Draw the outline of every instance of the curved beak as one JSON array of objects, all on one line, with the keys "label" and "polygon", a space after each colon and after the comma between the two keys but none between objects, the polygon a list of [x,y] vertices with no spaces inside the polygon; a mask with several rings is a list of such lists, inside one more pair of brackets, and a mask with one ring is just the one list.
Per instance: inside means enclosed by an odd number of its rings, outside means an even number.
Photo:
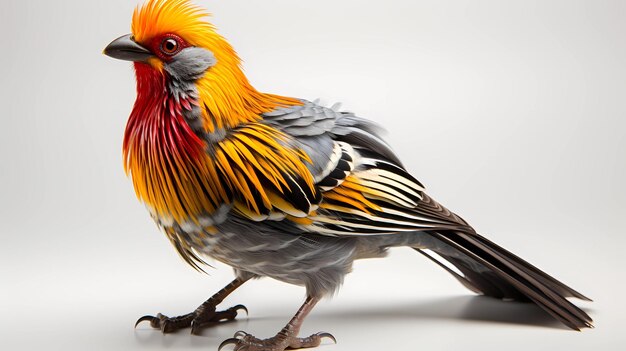
[{"label": "curved beak", "polygon": [[135,42],[132,38],[131,33],[118,38],[113,41],[103,50],[103,54],[117,59],[131,61],[146,62],[150,57],[155,56],[150,51]]}]

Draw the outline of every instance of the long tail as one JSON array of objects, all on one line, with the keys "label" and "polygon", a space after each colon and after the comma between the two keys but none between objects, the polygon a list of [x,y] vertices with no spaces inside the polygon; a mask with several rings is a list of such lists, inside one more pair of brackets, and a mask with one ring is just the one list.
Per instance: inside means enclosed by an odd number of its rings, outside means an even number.
[{"label": "long tail", "polygon": [[[498,298],[522,301],[532,301],[560,321],[569,327],[576,330],[587,327],[592,328],[592,319],[582,310],[568,301],[565,297],[574,297],[589,301],[590,299],[569,287],[517,256],[480,235],[451,231],[429,232],[436,239],[436,244],[427,250],[415,248],[419,252],[425,255],[457,278],[461,283],[474,292]],[[459,270],[457,272],[441,261],[441,257]],[[433,251],[438,255],[431,255]]]}]

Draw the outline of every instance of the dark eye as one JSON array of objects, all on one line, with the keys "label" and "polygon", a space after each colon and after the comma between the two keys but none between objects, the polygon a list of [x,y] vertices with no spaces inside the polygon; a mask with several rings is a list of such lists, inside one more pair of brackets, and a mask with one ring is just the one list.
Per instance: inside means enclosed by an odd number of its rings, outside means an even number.
[{"label": "dark eye", "polygon": [[168,55],[172,55],[178,52],[179,46],[178,42],[174,39],[172,38],[168,38],[164,40],[163,41],[161,45],[161,51],[166,54]]}]

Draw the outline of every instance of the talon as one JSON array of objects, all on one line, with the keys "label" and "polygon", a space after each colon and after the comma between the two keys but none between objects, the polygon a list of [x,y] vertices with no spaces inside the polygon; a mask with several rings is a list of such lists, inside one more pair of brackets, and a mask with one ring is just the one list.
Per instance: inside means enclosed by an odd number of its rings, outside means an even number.
[{"label": "talon", "polygon": [[238,304],[238,305],[231,307],[231,309],[237,311],[241,310],[245,311],[247,317],[248,315],[249,317],[249,312],[245,305],[241,305],[243,304]]},{"label": "talon", "polygon": [[201,335],[202,327],[202,325],[194,321],[196,320],[192,320],[191,325],[191,334],[194,335]]},{"label": "talon", "polygon": [[234,335],[234,338],[242,338],[250,334],[248,334],[248,333],[242,330],[237,331]]},{"label": "talon", "polygon": [[221,351],[222,348],[227,345],[231,344],[235,345],[238,344],[239,340],[240,339],[234,338],[230,338],[225,340],[219,345],[218,350],[219,351]]},{"label": "talon", "polygon": [[321,339],[325,337],[330,339],[336,344],[337,344],[337,340],[336,339],[332,334],[325,332],[321,332],[314,335],[317,335]]},{"label": "talon", "polygon": [[137,320],[134,327],[136,328],[140,323],[145,321],[149,321],[152,327],[152,325],[154,320],[158,319],[157,318],[153,316],[149,315],[144,315],[146,316],[143,316]]}]

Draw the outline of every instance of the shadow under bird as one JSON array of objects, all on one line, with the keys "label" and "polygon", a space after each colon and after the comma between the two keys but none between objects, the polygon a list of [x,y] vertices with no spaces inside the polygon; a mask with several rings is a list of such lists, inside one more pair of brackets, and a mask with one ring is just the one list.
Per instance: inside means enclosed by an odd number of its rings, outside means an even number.
[{"label": "shadow under bird", "polygon": [[477,233],[467,222],[429,197],[421,184],[406,169],[382,137],[379,126],[352,113],[325,107],[306,100],[258,92],[242,73],[237,53],[206,19],[207,12],[185,0],[149,0],[135,10],[132,19],[132,33],[112,41],[103,52],[110,57],[134,62],[138,95],[127,124],[123,144],[125,171],[130,175],[137,195],[184,260],[193,267],[202,271],[203,257],[210,257],[233,267],[237,278],[190,313],[172,318],[160,314],[139,318],[166,333],[189,327],[194,334],[218,321],[233,320],[244,307],[240,305],[219,311],[215,308],[228,295],[251,278],[266,277],[306,287],[306,301],[291,320],[273,337],[261,340],[241,330],[219,347],[233,343],[235,350],[277,350],[318,346],[324,337],[335,339],[330,333],[318,333],[303,338],[298,336],[301,324],[319,300],[337,290],[356,259],[384,257],[389,247],[409,246],[430,259],[476,293],[501,299],[533,302],[567,326],[576,330],[591,326],[592,318],[565,298],[590,299]]}]

